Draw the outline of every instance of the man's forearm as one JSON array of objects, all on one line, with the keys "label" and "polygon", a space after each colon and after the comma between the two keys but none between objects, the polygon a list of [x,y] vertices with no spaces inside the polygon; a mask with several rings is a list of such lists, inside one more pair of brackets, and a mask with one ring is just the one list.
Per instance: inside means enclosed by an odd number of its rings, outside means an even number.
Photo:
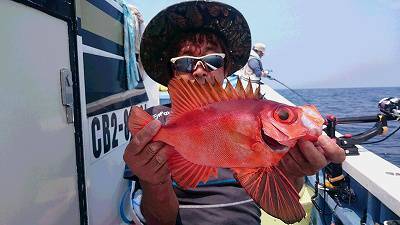
[{"label": "man's forearm", "polygon": [[158,225],[175,225],[177,216],[179,205],[178,201],[173,189],[171,182],[167,182],[163,184],[154,185],[143,182],[142,181],[141,185],[143,189],[143,195],[142,199],[141,208],[143,214],[146,220],[146,224],[149,225],[157,224]]}]

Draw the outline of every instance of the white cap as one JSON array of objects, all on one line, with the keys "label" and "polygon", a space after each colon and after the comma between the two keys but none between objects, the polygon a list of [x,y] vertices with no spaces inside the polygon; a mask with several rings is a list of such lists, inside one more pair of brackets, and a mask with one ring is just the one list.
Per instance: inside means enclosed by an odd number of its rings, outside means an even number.
[{"label": "white cap", "polygon": [[264,53],[265,53],[266,47],[266,45],[262,43],[256,43],[255,45],[254,43],[253,49],[256,50],[260,51]]}]

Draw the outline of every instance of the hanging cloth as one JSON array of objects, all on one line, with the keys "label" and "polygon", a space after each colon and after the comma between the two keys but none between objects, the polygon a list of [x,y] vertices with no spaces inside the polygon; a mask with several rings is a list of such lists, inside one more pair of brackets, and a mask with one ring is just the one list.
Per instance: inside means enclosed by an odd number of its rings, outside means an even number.
[{"label": "hanging cloth", "polygon": [[142,80],[138,71],[136,56],[136,48],[135,44],[136,30],[135,23],[136,25],[135,17],[126,3],[125,0],[117,0],[123,9],[124,19],[124,52],[126,65],[127,77],[127,85],[129,90],[137,87],[139,83],[142,83]]}]

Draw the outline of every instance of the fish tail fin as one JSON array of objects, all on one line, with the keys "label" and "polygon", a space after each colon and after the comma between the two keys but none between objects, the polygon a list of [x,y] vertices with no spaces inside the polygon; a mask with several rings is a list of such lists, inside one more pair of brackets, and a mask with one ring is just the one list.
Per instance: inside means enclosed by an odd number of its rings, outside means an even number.
[{"label": "fish tail fin", "polygon": [[272,216],[280,219],[284,222],[290,224],[301,221],[305,216],[305,212],[299,201],[299,195],[295,189],[285,176],[276,166],[269,168],[233,168],[235,178],[238,180],[246,191],[263,210]]},{"label": "fish tail fin", "polygon": [[194,188],[201,182],[206,183],[211,176],[217,177],[217,172],[216,168],[200,165],[195,164],[187,160],[176,151],[174,151],[169,157],[168,162],[168,166],[171,172],[172,177],[177,184],[181,187],[185,189],[190,188]]},{"label": "fish tail fin", "polygon": [[132,106],[130,112],[129,118],[128,119],[128,123],[129,131],[134,135],[145,126],[154,119],[151,115],[146,112],[141,108],[137,106]]}]

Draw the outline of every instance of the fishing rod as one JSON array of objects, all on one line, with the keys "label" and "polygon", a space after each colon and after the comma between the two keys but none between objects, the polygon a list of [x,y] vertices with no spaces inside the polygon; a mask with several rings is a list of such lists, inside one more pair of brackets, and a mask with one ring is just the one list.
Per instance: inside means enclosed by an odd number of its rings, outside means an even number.
[{"label": "fishing rod", "polygon": [[[388,132],[387,121],[395,120],[400,122],[400,98],[390,97],[379,100],[378,107],[381,113],[371,116],[363,116],[355,117],[337,118],[333,115],[327,115],[325,124],[326,126],[324,130],[329,137],[336,139],[337,144],[345,150],[346,155],[359,155],[358,148],[354,145],[363,144],[375,144],[386,140],[400,130],[400,126],[384,138],[380,140],[371,142],[366,142],[370,139],[378,135],[386,135]],[[316,209],[323,217],[324,224],[326,224],[325,215],[333,215],[338,206],[342,206],[341,202],[346,202],[349,204],[356,200],[356,195],[350,185],[350,179],[343,174],[343,169],[341,164],[337,164],[331,163],[322,170],[323,184],[321,185],[320,180],[319,173],[316,174],[316,179],[314,187],[314,194],[311,198],[311,200]],[[340,124],[369,123],[372,122],[376,123],[372,127],[361,133],[355,135],[347,134],[336,138],[336,126]],[[331,213],[326,211],[326,203],[321,208],[315,199],[320,195],[319,192],[320,186],[323,190],[323,194],[322,198],[325,200],[328,193],[336,203]],[[286,85],[270,75],[273,70],[268,70],[267,78],[277,82],[285,87],[301,98],[305,102],[309,104],[307,100],[301,95]],[[360,224],[365,224],[366,218],[366,211],[360,219]],[[332,218],[331,224],[336,224],[338,218],[333,216]],[[325,181],[327,177],[329,181]]]},{"label": "fishing rod", "polygon": [[[379,101],[378,106],[381,113],[373,116],[345,117],[347,118],[337,118],[333,115],[327,115],[325,124],[326,128],[324,129],[328,136],[332,138],[336,138],[337,144],[345,150],[346,155],[358,155],[358,148],[354,145],[363,144],[375,144],[386,140],[400,130],[400,126],[393,131],[393,132],[387,135],[387,133],[388,133],[387,121],[394,120],[400,121],[400,98],[396,97],[389,97],[383,99]],[[341,124],[368,123],[372,122],[376,122],[373,127],[361,133],[353,135],[351,134],[346,134],[340,137],[335,137],[336,129],[336,125]],[[295,94],[308,104],[310,104],[303,96],[280,81],[270,75],[274,70],[267,70],[268,72],[267,78],[276,82],[282,85]],[[378,135],[386,135],[386,137],[378,141],[366,142],[370,139]]]},{"label": "fishing rod", "polygon": [[[332,115],[328,115],[325,122],[326,128],[324,129],[328,136],[336,139],[337,144],[345,150],[346,155],[359,155],[358,148],[354,145],[361,144],[375,144],[386,140],[400,130],[400,126],[384,138],[380,140],[371,142],[366,142],[370,139],[378,135],[386,135],[388,132],[387,122],[393,120],[400,121],[400,98],[392,97],[388,97],[379,101],[378,106],[380,112],[372,116],[363,116],[355,117],[337,118]],[[322,198],[326,200],[326,192],[335,200],[336,204],[335,209],[342,201],[350,203],[356,201],[356,196],[350,185],[350,178],[344,175],[342,165],[331,163],[323,169],[323,185],[320,184],[319,175],[317,172],[316,177],[316,181],[314,187],[315,193],[311,199],[316,208],[321,215],[325,215],[325,203],[322,209],[317,203],[316,198],[319,194],[319,186],[321,185],[324,193]],[[336,136],[336,126],[340,124],[353,124],[356,123],[375,123],[373,126],[365,131],[355,135],[347,134],[337,137]],[[365,220],[366,214],[360,219]],[[327,176],[329,182],[324,182]],[[363,225],[362,221],[359,222]]]},{"label": "fishing rod", "polygon": [[271,76],[270,73],[274,72],[272,71],[274,70],[266,70],[268,71],[268,75],[265,77],[268,78],[270,80],[274,81],[280,84],[285,87],[292,92],[302,99],[305,103],[310,104],[309,101],[307,101],[304,97],[294,90],[292,89],[282,82]]},{"label": "fishing rod", "polygon": [[[380,112],[375,115],[371,116],[348,117],[344,118],[337,118],[333,115],[327,115],[325,124],[326,126],[325,131],[329,137],[336,138],[337,144],[341,147],[346,150],[346,155],[358,155],[358,148],[354,145],[363,144],[373,144],[381,142],[386,140],[400,130],[400,126],[388,135],[388,127],[387,122],[395,120],[400,122],[400,98],[393,97],[384,98],[378,102],[378,107]],[[372,127],[368,129],[363,132],[353,135],[354,134],[345,134],[341,136],[337,137],[335,135],[336,130],[336,126],[340,124],[354,124],[357,123],[375,123]],[[371,142],[366,142],[370,139],[378,135],[387,135],[386,137],[380,140]]]},{"label": "fishing rod", "polygon": [[[361,144],[375,144],[386,140],[400,130],[400,126],[391,133],[387,134],[388,130],[387,121],[394,120],[400,121],[400,98],[392,97],[388,97],[390,98],[385,98],[379,101],[378,106],[381,112],[376,115],[372,116],[347,117],[345,118],[337,118],[333,115],[328,115],[325,122],[326,128],[324,129],[328,136],[332,138],[336,138],[337,144],[345,150],[346,155],[358,155],[358,148],[354,145]],[[346,134],[340,137],[335,137],[336,125],[341,124],[364,123],[370,123],[375,122],[373,127],[361,133],[354,135],[350,134]],[[267,70],[268,72],[267,78],[276,82],[282,85],[295,94],[308,104],[310,104],[303,96],[280,81],[270,75],[274,70]],[[384,138],[380,140],[371,142],[366,142],[370,139],[378,135],[379,135],[388,135]]]}]

